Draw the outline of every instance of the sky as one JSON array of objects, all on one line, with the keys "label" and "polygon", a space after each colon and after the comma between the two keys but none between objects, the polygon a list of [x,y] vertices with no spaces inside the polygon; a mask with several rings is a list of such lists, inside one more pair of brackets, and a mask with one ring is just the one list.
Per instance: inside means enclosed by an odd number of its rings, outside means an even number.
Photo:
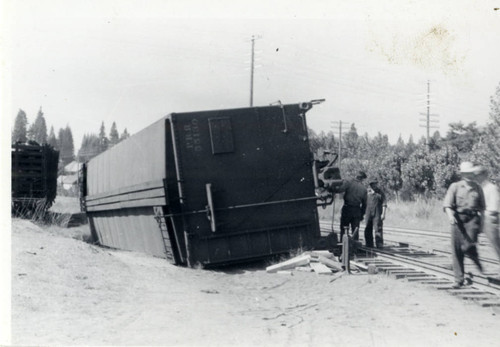
[{"label": "sky", "polygon": [[500,13],[498,1],[407,1],[403,0],[355,1],[208,1],[57,1],[53,0],[21,1],[3,0],[2,5],[2,100],[6,101],[2,107],[4,129],[11,129],[19,109],[25,110],[31,124],[41,107],[49,130],[52,125],[57,133],[68,124],[72,129],[76,151],[80,147],[83,134],[98,133],[103,121],[108,134],[113,121],[121,132],[135,133],[169,113],[249,106],[252,40],[255,36],[254,106],[264,106],[279,100],[283,103],[294,103],[322,98],[326,100],[308,113],[308,126],[316,132],[338,131],[337,122],[342,121],[344,130],[354,123],[359,133],[374,136],[380,132],[394,142],[401,136],[406,141],[411,134],[417,140],[426,133],[423,120],[427,111],[427,87],[434,129],[445,135],[450,122],[474,122],[484,126],[488,120],[489,100],[500,80]]}]

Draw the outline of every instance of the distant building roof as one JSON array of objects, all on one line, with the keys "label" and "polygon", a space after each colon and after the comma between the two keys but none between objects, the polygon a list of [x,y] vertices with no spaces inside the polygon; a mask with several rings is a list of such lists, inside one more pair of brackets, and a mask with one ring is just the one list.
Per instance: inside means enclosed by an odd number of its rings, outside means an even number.
[{"label": "distant building roof", "polygon": [[64,172],[69,173],[77,173],[79,170],[81,165],[80,163],[76,161],[72,161],[64,167]]}]

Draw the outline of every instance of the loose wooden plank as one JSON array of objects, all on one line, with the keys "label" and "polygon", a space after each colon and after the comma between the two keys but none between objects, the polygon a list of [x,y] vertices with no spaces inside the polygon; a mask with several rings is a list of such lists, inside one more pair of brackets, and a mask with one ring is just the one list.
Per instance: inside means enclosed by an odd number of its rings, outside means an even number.
[{"label": "loose wooden plank", "polygon": [[366,271],[368,270],[368,266],[359,262],[354,261],[350,261],[350,264],[355,266],[361,270]]},{"label": "loose wooden plank", "polygon": [[331,259],[329,259],[321,255],[319,255],[318,259],[320,263],[328,267],[337,271],[342,271],[342,264]]},{"label": "loose wooden plank", "polygon": [[271,273],[275,273],[278,271],[286,270],[296,268],[294,267],[310,264],[310,262],[311,258],[309,254],[304,254],[306,255],[301,255],[290,259],[286,261],[273,265],[269,266],[266,268],[266,272]]},{"label": "loose wooden plank", "polygon": [[332,274],[332,270],[330,268],[323,264],[319,262],[312,262],[311,261],[310,266],[314,271],[315,272],[319,274]]}]

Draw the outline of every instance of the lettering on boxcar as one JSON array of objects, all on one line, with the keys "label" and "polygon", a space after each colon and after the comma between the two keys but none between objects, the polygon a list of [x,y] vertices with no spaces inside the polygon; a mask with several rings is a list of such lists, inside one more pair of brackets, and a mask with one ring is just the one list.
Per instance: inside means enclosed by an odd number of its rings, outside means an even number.
[{"label": "lettering on boxcar", "polygon": [[184,124],[185,140],[186,148],[193,151],[198,152],[202,151],[201,140],[200,134],[199,123],[197,119],[192,119],[190,123],[185,125]]}]

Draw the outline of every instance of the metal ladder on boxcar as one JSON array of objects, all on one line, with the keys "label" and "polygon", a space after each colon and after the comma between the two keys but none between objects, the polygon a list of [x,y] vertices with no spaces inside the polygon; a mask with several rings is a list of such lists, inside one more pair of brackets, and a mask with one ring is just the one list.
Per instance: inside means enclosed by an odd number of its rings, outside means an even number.
[{"label": "metal ladder on boxcar", "polygon": [[167,260],[172,264],[177,265],[181,263],[181,260],[177,249],[176,248],[175,237],[173,241],[172,239],[169,230],[168,224],[170,223],[165,216],[163,209],[163,206],[153,206],[154,211],[155,219],[158,223],[161,233],[165,250],[165,255]]}]

